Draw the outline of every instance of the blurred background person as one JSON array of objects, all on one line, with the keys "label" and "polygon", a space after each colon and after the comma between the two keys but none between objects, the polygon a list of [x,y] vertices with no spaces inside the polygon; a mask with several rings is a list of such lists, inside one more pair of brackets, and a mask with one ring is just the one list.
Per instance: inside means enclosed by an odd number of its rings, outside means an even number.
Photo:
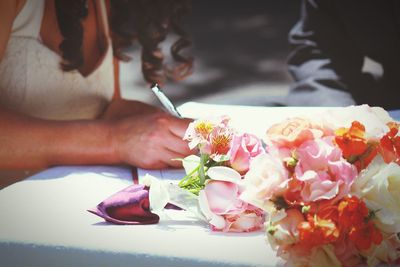
[{"label": "blurred background person", "polygon": [[295,80],[287,99],[287,105],[313,106],[344,106],[354,104],[368,104],[372,106],[379,106],[389,109],[400,108],[400,103],[398,95],[400,84],[400,0],[356,0],[352,1],[338,0],[302,0],[300,19],[290,32],[289,41],[292,48],[288,62],[290,72]]}]

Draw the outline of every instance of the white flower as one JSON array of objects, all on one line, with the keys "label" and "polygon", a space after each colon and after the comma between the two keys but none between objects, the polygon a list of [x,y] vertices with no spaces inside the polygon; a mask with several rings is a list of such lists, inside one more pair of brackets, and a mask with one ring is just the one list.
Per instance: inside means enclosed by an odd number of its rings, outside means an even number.
[{"label": "white flower", "polygon": [[387,233],[400,233],[400,165],[393,163],[386,164],[380,156],[377,156],[371,163],[360,175],[355,181],[352,188],[353,192],[363,199],[369,209],[375,212],[377,227]]},{"label": "white flower", "polygon": [[266,223],[266,227],[267,237],[270,244],[273,249],[277,249],[279,245],[280,246],[287,247],[298,242],[298,231],[297,227],[300,223],[304,221],[304,217],[300,211],[296,209],[290,209],[285,212],[283,209],[281,211],[277,211],[271,214],[271,219]]},{"label": "white flower", "polygon": [[143,184],[149,187],[150,187],[149,192],[149,197],[150,207],[151,211],[159,215],[163,212],[162,211],[169,201],[170,197],[167,189],[163,182],[155,177],[148,174],[147,173],[143,179]]},{"label": "white flower", "polygon": [[288,173],[281,160],[277,156],[266,153],[267,154],[262,154],[254,158],[250,165],[250,169],[246,174],[243,183],[245,188],[240,197],[243,200],[270,213],[273,206],[271,200],[273,197],[278,196],[283,192],[288,181]]},{"label": "white flower", "polygon": [[186,157],[182,160],[183,169],[184,167],[185,172],[187,175],[193,172],[199,166],[200,162],[200,157],[199,157],[195,155],[190,155]]},{"label": "white flower", "polygon": [[324,125],[328,125],[333,129],[337,129],[343,127],[350,127],[353,121],[358,121],[364,125],[366,130],[366,138],[378,138],[384,135],[388,130],[387,123],[394,120],[389,116],[387,111],[380,107],[371,107],[367,105],[360,105],[358,106],[351,106],[343,108],[330,110],[322,114],[317,120],[320,119]]}]

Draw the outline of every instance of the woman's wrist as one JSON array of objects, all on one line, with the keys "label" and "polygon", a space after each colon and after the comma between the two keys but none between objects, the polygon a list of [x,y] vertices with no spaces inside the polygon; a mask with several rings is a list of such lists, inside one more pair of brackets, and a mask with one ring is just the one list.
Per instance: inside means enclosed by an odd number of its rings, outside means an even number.
[{"label": "woman's wrist", "polygon": [[115,147],[112,142],[113,123],[105,120],[97,120],[93,121],[81,121],[61,123],[56,123],[52,135],[56,138],[52,146],[50,146],[47,161],[48,165],[64,165],[68,164],[72,165],[95,164],[116,164],[120,163],[119,159],[115,150]]}]

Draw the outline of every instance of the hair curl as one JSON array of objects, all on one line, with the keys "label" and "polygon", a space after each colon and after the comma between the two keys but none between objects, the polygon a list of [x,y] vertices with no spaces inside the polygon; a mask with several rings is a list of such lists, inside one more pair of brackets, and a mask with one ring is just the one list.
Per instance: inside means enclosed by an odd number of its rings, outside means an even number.
[{"label": "hair curl", "polygon": [[[141,56],[141,63],[144,79],[150,83],[164,83],[166,79],[179,80],[184,78],[192,73],[193,60],[192,58],[181,55],[181,50],[191,45],[188,35],[183,28],[183,21],[187,15],[191,12],[191,4],[190,0],[110,0],[110,25],[112,32],[112,38],[114,51],[114,55],[120,59],[125,61],[131,59],[122,52],[122,49],[133,44],[136,40],[142,47]],[[59,47],[62,53],[63,60],[60,65],[64,71],[69,71],[77,69],[84,64],[82,49],[83,32],[82,21],[87,15],[87,0],[55,0],[56,11],[59,28],[61,33],[64,38]],[[178,36],[178,40],[171,45],[170,52],[172,57],[177,64],[172,67],[168,67],[164,62],[164,55],[159,45],[165,40],[169,33],[174,33]]]}]

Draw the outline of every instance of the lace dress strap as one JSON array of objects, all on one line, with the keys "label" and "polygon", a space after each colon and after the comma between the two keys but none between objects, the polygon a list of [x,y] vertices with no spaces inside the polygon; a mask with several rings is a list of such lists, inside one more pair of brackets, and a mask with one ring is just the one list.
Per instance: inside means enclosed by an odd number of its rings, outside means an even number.
[{"label": "lace dress strap", "polygon": [[12,35],[20,37],[30,37],[40,39],[40,33],[41,25],[44,13],[45,0],[26,0],[26,2],[21,10],[15,19],[13,23],[12,30]]}]

